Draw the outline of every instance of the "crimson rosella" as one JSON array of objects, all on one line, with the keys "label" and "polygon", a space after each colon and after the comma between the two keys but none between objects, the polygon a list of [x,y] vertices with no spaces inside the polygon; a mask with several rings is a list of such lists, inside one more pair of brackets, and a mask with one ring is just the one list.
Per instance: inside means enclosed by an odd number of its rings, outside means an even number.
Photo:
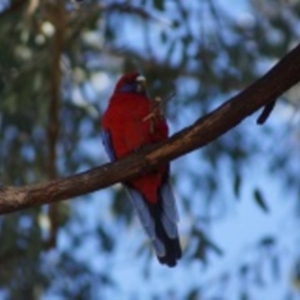
[{"label": "crimson rosella", "polygon": [[[102,138],[105,149],[111,161],[113,161],[131,153],[144,146],[164,140],[168,137],[168,127],[164,118],[161,113],[153,114],[153,102],[148,99],[145,89],[145,77],[137,73],[131,73],[121,77],[117,83],[107,109],[102,118]],[[173,267],[181,256],[181,250],[179,241],[177,225],[178,219],[178,214],[174,196],[169,178],[169,164],[165,163],[147,174],[126,182],[125,181],[124,185],[137,212],[139,218],[146,232],[151,240],[155,251],[160,263]]]}]

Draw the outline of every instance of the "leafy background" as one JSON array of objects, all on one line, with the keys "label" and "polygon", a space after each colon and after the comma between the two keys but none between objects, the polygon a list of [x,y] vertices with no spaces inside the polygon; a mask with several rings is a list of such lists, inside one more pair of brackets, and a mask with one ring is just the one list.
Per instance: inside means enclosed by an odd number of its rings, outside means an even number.
[{"label": "leafy background", "polygon": [[[256,125],[254,116],[247,119],[239,126],[207,146],[175,161],[172,170],[181,218],[180,231],[184,257],[175,269],[167,269],[156,262],[143,232],[120,185],[56,205],[39,207],[0,217],[0,299],[296,299],[299,295],[300,278],[299,227],[300,198],[299,155],[299,90],[297,86],[281,97],[267,124],[262,127]],[[164,96],[176,90],[176,98],[168,103],[167,114],[172,133],[179,130],[213,109],[262,75],[298,42],[300,33],[300,5],[298,1],[218,0],[196,1],[139,0],[117,1],[84,0],[80,3],[57,0],[3,0],[0,5],[0,171],[2,184],[18,186],[73,174],[107,162],[100,138],[100,118],[117,79],[123,73],[137,69],[147,76],[150,94]]]}]

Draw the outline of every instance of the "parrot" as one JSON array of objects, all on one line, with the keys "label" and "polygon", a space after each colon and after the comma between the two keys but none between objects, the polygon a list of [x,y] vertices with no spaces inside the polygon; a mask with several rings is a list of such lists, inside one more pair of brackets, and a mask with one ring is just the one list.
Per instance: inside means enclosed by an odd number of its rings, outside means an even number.
[{"label": "parrot", "polygon": [[[148,98],[146,90],[146,77],[137,72],[133,72],[124,75],[118,80],[112,95],[109,101],[108,106],[101,119],[101,134],[104,147],[111,162],[121,158],[138,150],[145,146],[162,141],[168,138],[168,126],[162,112],[153,109],[153,101]],[[167,266],[172,267],[176,266],[177,262],[182,257],[182,252],[180,244],[177,224],[179,220],[178,211],[172,186],[170,182],[170,168],[169,163],[164,163],[150,172],[137,178],[124,182],[123,185],[131,201],[139,219],[146,233],[149,237],[155,253],[160,263]]]}]

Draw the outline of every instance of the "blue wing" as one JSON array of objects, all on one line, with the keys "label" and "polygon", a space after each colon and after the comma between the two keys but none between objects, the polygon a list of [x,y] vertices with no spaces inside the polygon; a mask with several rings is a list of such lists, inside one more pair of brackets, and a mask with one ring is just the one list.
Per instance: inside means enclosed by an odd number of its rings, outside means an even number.
[{"label": "blue wing", "polygon": [[141,222],[144,229],[150,238],[154,246],[156,254],[161,257],[165,255],[166,251],[166,250],[162,242],[157,236],[155,226],[155,221],[152,216],[143,196],[140,192],[130,187],[126,186],[126,189],[129,195],[135,209]]},{"label": "blue wing", "polygon": [[161,220],[168,236],[173,239],[178,237],[178,233],[177,224],[179,220],[179,216],[174,194],[174,193],[170,182],[169,179],[165,180],[160,189],[160,195],[162,202],[162,211]]},{"label": "blue wing", "polygon": [[116,159],[113,148],[111,136],[109,132],[109,131],[103,129],[101,132],[102,141],[106,152],[109,157],[110,161],[112,161],[116,160]]},{"label": "blue wing", "polygon": [[[171,184],[169,180],[165,180],[160,188],[159,192],[160,204],[154,205],[152,208],[145,200],[142,194],[138,191],[128,186],[125,187],[136,210],[144,229],[152,241],[155,251],[158,257],[162,257],[169,255],[170,247],[166,243],[166,237],[167,239],[167,243],[171,240],[178,240],[178,233],[177,222],[179,221],[178,212],[176,205],[175,197],[173,191]],[[164,233],[165,231],[166,236],[157,228],[162,226]]]}]

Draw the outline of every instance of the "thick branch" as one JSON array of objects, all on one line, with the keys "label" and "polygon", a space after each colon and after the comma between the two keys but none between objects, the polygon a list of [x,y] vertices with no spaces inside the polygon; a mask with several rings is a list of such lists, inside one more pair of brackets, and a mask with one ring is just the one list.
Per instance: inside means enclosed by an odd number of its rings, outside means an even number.
[{"label": "thick branch", "polygon": [[300,81],[300,45],[299,45],[288,54],[264,76],[240,93],[226,102],[216,110],[197,121],[193,125],[188,127],[177,133],[167,140],[163,142],[144,149],[112,164],[107,164],[93,169],[89,171],[66,178],[51,181],[47,183],[22,187],[3,187],[0,191],[0,214],[11,212],[38,205],[55,202],[81,195],[109,186],[115,183],[125,181],[145,173],[163,162],[169,161],[207,144],[220,136],[237,125],[245,118],[268,103],[276,99],[295,84]]}]

